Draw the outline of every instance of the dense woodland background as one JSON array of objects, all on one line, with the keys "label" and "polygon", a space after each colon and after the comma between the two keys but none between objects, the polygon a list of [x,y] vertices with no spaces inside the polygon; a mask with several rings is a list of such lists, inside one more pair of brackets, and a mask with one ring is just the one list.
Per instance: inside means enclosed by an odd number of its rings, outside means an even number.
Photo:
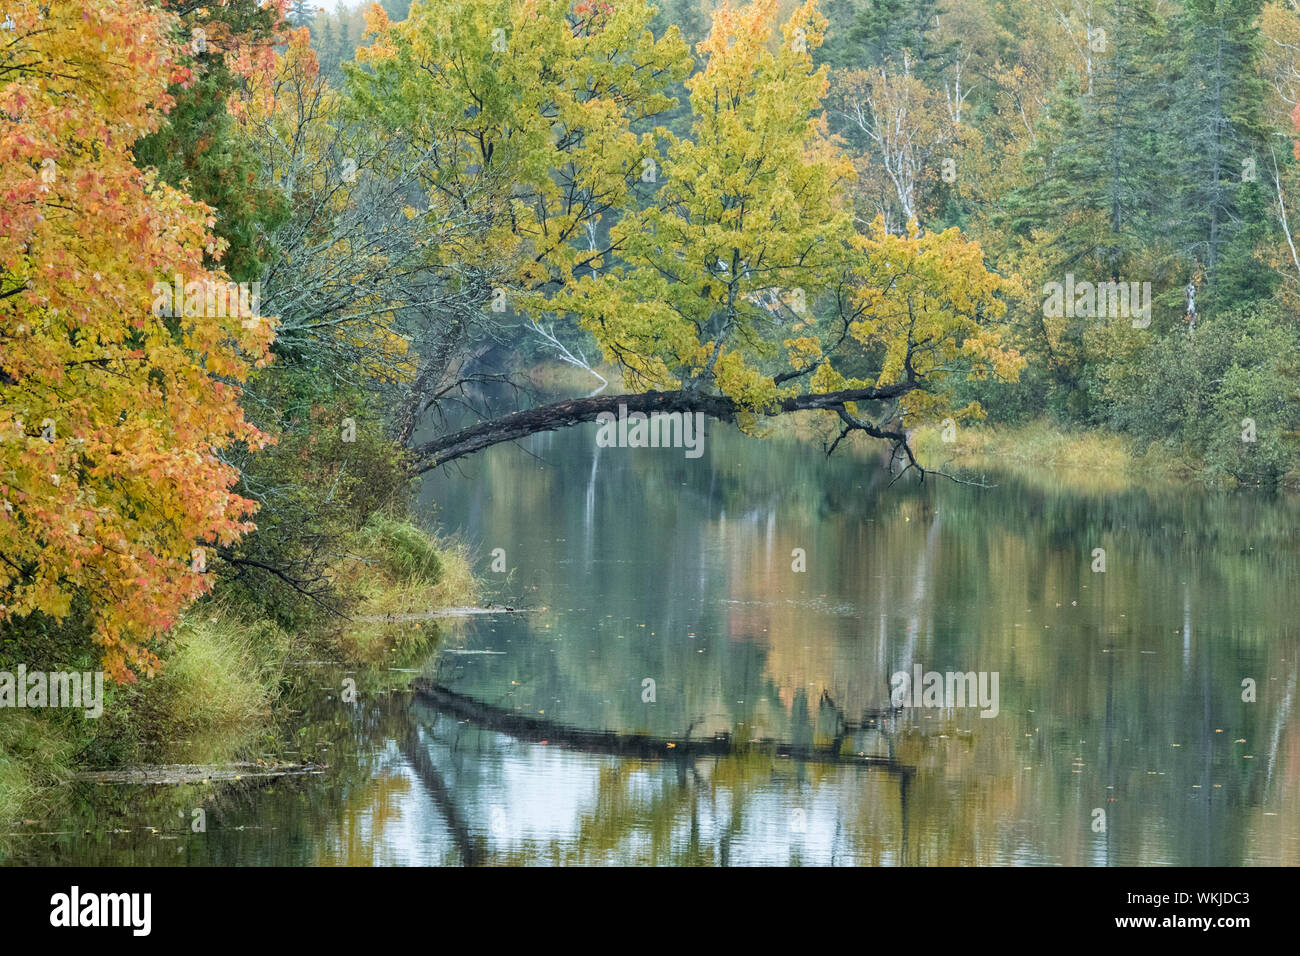
[{"label": "dense woodland background", "polygon": [[[0,431],[12,436],[0,449],[0,609],[6,658],[66,659],[69,648],[97,647],[118,679],[152,672],[159,658],[149,647],[191,601],[217,588],[292,626],[350,607],[339,562],[403,513],[414,470],[406,450],[418,420],[492,419],[545,400],[527,390],[539,361],[620,370],[628,390],[679,389],[742,423],[783,400],[900,448],[907,429],[942,421],[1110,430],[1177,459],[1210,483],[1274,486],[1296,480],[1300,258],[1296,250],[1300,8],[1288,0],[827,0],[822,5],[766,2],[739,12],[701,0],[608,3],[394,2],[326,11],[308,3],[164,1],[162,10],[124,2],[15,6],[16,25],[0,36],[6,218],[0,245]],[[153,280],[173,273],[261,284],[261,310],[275,328],[143,322]],[[1045,315],[1043,287],[1066,278],[1152,284],[1152,324]],[[667,284],[648,240],[679,228],[681,271]],[[702,252],[728,229],[759,252],[728,257]],[[739,203],[734,182],[752,167],[774,183]],[[750,275],[767,241],[783,249],[770,281]],[[935,318],[933,337],[913,336],[915,309]]]},{"label": "dense woodland background", "polygon": [[[853,192],[855,216],[863,224],[879,215],[897,232],[913,217],[930,232],[955,226],[981,243],[993,271],[1022,276],[1025,296],[1010,315],[1019,346],[1031,360],[1018,382],[968,387],[993,422],[1022,422],[1041,415],[1068,426],[1108,427],[1197,461],[1209,478],[1274,483],[1295,466],[1296,308],[1300,271],[1294,244],[1296,105],[1300,90],[1300,5],[1289,2],[1082,2],[1078,0],[829,0],[819,6],[831,24],[814,61],[833,70],[826,121],[853,157],[859,178]],[[1043,317],[1041,286],[1070,272],[1081,280],[1152,282],[1155,304],[1152,335],[1130,336],[1083,321]],[[289,18],[308,27],[323,73],[338,85],[364,36],[364,5],[332,11],[294,3]],[[706,38],[716,4],[706,0],[663,0],[651,25],[658,35],[675,25],[691,45]],[[1253,448],[1240,441],[1240,419],[1253,417],[1261,434]],[[666,121],[678,135],[689,135],[689,111],[679,108]],[[407,17],[411,3],[391,0],[382,4],[393,20]]]}]

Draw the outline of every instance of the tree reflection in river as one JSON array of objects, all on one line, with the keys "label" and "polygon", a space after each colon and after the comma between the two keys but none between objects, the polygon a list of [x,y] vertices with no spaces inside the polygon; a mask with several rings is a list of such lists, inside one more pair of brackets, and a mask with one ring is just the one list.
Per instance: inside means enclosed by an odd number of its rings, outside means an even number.
[{"label": "tree reflection in river", "polygon": [[[527,612],[478,616],[448,628],[437,646],[412,643],[410,667],[487,706],[576,729],[697,740],[728,732],[738,751],[723,757],[631,759],[516,738],[437,711],[409,694],[383,695],[383,681],[361,680],[358,705],[310,694],[288,750],[329,755],[327,774],[265,786],[168,789],[85,787],[47,823],[52,836],[11,835],[0,855],[27,862],[382,864],[626,863],[631,864],[1300,864],[1300,721],[1295,704],[1300,638],[1293,611],[1300,567],[1295,500],[1116,485],[1112,479],[995,476],[989,489],[940,482],[890,487],[876,460],[822,456],[809,446],[751,440],[714,424],[698,461],[649,449],[595,449],[594,427],[535,437],[524,451],[504,445],[424,484],[430,520],[471,540],[495,597]],[[891,674],[919,663],[927,670],[999,673],[999,715],[982,719],[977,708],[907,709],[874,724],[869,717],[889,704]],[[775,756],[764,741],[827,749],[839,738],[842,752],[890,755],[911,774]],[[142,832],[140,818],[172,826],[195,805],[211,808],[206,834]],[[492,549],[505,549],[510,575],[490,572]],[[337,689],[342,675],[323,671],[304,682]],[[806,572],[792,570],[794,549],[806,552]],[[1255,681],[1256,701],[1243,701],[1243,680]],[[1093,571],[1096,548],[1105,549],[1106,571]]]}]

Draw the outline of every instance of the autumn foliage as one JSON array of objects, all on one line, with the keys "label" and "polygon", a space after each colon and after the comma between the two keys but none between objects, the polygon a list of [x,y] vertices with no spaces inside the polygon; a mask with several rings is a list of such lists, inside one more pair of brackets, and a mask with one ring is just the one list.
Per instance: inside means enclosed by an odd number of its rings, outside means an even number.
[{"label": "autumn foliage", "polygon": [[0,628],[34,613],[62,619],[77,595],[86,597],[106,671],[120,682],[151,671],[159,662],[148,646],[206,586],[204,546],[231,542],[249,529],[252,503],[232,493],[238,473],[222,461],[222,449],[240,441],[257,447],[266,440],[242,417],[239,386],[251,368],[265,361],[272,331],[267,319],[153,314],[154,284],[226,282],[226,276],[204,269],[204,256],[222,252],[212,235],[212,211],[133,165],[132,144],[163,122],[170,84],[187,82],[181,44],[187,41],[174,16],[140,0],[7,4],[12,25],[0,33],[0,431]]},{"label": "autumn foliage", "polygon": [[[547,0],[420,3],[399,23],[371,7],[367,40],[341,91],[322,80],[308,30],[285,30],[280,1],[209,8],[118,0],[86,4],[13,2],[0,37],[0,626],[67,617],[84,606],[110,675],[125,682],[159,665],[150,645],[210,583],[210,560],[239,576],[254,567],[315,597],[329,549],[310,529],[347,497],[347,480],[376,488],[350,439],[318,441],[316,425],[360,414],[322,383],[343,381],[438,394],[439,375],[457,376],[456,350],[473,351],[475,335],[502,338],[482,300],[499,292],[535,321],[560,315],[623,367],[628,383],[725,399],[749,414],[771,414],[796,397],[855,395],[811,403],[835,421],[902,441],[891,421],[978,413],[978,404],[954,396],[954,379],[1015,380],[1024,359],[1003,336],[1004,280],[985,269],[983,248],[956,231],[854,222],[854,163],[828,125],[829,70],[815,61],[829,25],[811,0],[782,17],[778,0],[717,8],[709,35],[691,50],[675,27],[654,36],[648,4]],[[247,379],[271,358],[272,320],[214,309],[203,301],[227,249],[232,271],[261,278],[278,321],[275,374]],[[265,480],[288,460],[251,456],[269,440],[245,418],[241,402],[304,457],[293,481]],[[677,107],[674,84],[684,84],[689,128],[661,125]],[[160,309],[158,290],[179,284],[192,308]],[[268,527],[247,538],[255,505],[236,490],[259,496]]]},{"label": "autumn foliage", "polygon": [[672,140],[662,161],[662,186],[651,203],[629,214],[611,230],[621,261],[602,272],[582,275],[539,306],[568,310],[633,380],[659,388],[712,389],[757,412],[802,393],[903,385],[909,392],[902,409],[921,421],[940,418],[952,408],[944,381],[958,365],[972,376],[1013,380],[1025,363],[1020,353],[1004,344],[996,321],[1005,313],[1000,279],[985,269],[981,247],[953,229],[923,235],[913,220],[901,235],[878,220],[857,234],[846,195],[855,175],[849,158],[827,134],[823,109],[829,70],[815,67],[812,53],[823,41],[827,22],[811,1],[800,5],[781,25],[776,0],[759,0],[745,7],[719,6],[708,38],[695,47],[705,63],[687,82],[693,117],[691,137]]}]

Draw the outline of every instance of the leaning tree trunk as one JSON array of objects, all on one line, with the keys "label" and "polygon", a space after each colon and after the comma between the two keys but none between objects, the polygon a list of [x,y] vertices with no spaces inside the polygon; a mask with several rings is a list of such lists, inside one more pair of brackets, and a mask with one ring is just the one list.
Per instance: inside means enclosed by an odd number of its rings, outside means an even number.
[{"label": "leaning tree trunk", "polygon": [[[421,474],[496,444],[512,441],[537,433],[594,421],[603,413],[618,414],[621,406],[629,413],[701,413],[716,420],[732,422],[743,412],[771,416],[806,410],[834,410],[846,418],[845,403],[881,401],[897,398],[920,387],[914,380],[894,385],[791,396],[760,409],[748,408],[726,396],[696,394],[682,390],[599,396],[557,402],[483,422],[419,445],[413,449],[412,473]],[[853,427],[874,437],[893,441],[898,445],[906,445],[906,435],[899,429],[875,425],[853,417]]]}]

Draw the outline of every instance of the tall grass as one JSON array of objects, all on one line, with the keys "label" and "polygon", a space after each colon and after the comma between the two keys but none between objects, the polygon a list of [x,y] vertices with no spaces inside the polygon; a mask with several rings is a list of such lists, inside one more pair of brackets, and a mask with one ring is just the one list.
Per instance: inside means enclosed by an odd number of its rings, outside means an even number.
[{"label": "tall grass", "polygon": [[35,713],[7,709],[0,713],[0,824],[8,825],[18,819],[36,800],[42,789],[61,783],[72,775],[79,742],[68,731],[66,724],[45,719]]},{"label": "tall grass", "polygon": [[400,644],[408,644],[419,634],[428,637],[429,629],[401,627],[415,618],[442,608],[472,604],[478,595],[467,546],[456,540],[437,539],[410,522],[385,516],[372,518],[356,537],[354,553],[340,568],[341,585],[354,596],[355,612],[341,634],[341,646],[349,655],[360,660],[374,662],[388,655]]},{"label": "tall grass", "polygon": [[437,543],[434,539],[410,522],[381,514],[372,518],[357,535],[357,550],[373,564],[378,566],[390,581],[436,585],[443,575],[442,560]]},{"label": "tall grass", "polygon": [[[340,589],[349,599],[348,615],[310,633],[291,633],[257,616],[257,609],[228,597],[207,599],[191,607],[158,649],[164,664],[156,676],[125,687],[106,686],[104,716],[93,721],[71,712],[0,710],[0,823],[15,820],[49,802],[50,788],[68,780],[76,770],[146,763],[217,764],[250,757],[276,722],[294,679],[288,663],[304,654],[335,654],[360,666],[420,657],[439,634],[436,622],[391,624],[384,621],[475,602],[476,586],[467,548],[461,542],[438,540],[410,522],[377,515],[348,541],[349,554],[332,569]],[[375,691],[383,691],[382,680],[374,678]]]},{"label": "tall grass", "polygon": [[1072,472],[1093,486],[1100,482],[1121,488],[1138,479],[1186,480],[1194,475],[1189,465],[1161,448],[1139,449],[1129,438],[1101,430],[1065,431],[1049,422],[1039,420],[1022,425],[994,427],[957,424],[953,442],[943,442],[943,429],[933,425],[920,426],[913,434],[913,447],[921,464],[928,468],[944,471],[954,468],[987,468],[1034,474],[1050,471],[1054,480],[1068,479]]},{"label": "tall grass", "polygon": [[197,606],[170,635],[173,646],[159,675],[128,690],[127,707],[113,708],[114,719],[105,727],[108,738],[127,737],[129,744],[116,748],[118,761],[211,763],[229,760],[252,742],[269,716],[289,648],[289,635],[272,625],[244,620],[236,610],[211,602]]}]

